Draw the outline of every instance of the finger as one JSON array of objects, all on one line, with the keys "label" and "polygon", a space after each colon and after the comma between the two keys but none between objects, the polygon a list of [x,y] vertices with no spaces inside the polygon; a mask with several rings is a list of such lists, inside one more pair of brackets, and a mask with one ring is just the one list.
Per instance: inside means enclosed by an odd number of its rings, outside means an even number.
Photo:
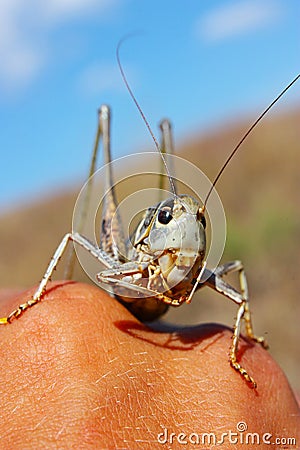
[{"label": "finger", "polygon": [[[160,448],[158,437],[160,433],[177,433],[213,432],[220,438],[220,430],[235,430],[240,421],[246,422],[249,432],[292,435],[296,435],[299,419],[296,403],[285,377],[268,353],[259,346],[242,341],[239,357],[258,383],[257,391],[250,389],[243,379],[229,366],[228,355],[232,332],[226,327],[211,325],[190,328],[174,332],[157,332],[138,322],[124,307],[97,288],[75,283],[52,283],[43,300],[10,325],[1,327],[1,393],[2,433],[10,447],[29,448],[40,448],[42,442],[47,442],[48,448],[72,446],[92,445],[96,448],[113,448],[126,444],[130,448],[140,448],[141,442],[149,442],[152,448]],[[34,289],[11,300],[9,306],[13,308],[33,294]],[[8,305],[1,304],[2,314],[7,309]]]}]

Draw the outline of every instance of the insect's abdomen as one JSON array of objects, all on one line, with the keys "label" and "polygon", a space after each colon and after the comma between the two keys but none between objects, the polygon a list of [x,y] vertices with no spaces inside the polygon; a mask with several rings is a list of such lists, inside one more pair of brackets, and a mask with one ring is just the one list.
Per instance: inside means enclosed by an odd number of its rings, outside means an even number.
[{"label": "insect's abdomen", "polygon": [[125,298],[116,296],[117,300],[121,303],[137,318],[142,322],[150,322],[155,320],[164,315],[170,306],[158,299],[153,297],[137,299],[135,302],[128,303]]}]

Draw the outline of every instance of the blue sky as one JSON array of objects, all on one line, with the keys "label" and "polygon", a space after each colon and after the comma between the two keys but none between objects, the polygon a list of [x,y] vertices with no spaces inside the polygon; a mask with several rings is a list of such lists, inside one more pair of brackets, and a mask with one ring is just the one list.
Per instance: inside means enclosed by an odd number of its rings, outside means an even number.
[{"label": "blue sky", "polygon": [[[179,1],[161,0],[0,0],[0,139],[1,159],[0,210],[26,203],[44,193],[56,192],[85,178],[96,125],[96,109],[103,103],[108,103],[113,109],[112,145],[115,157],[138,151],[154,149],[153,143],[126,90],[118,71],[115,54],[117,43],[127,33],[138,31],[143,32],[125,42],[121,50],[122,61],[130,83],[154,131],[159,120],[166,116],[172,118],[177,141],[181,141],[192,132],[203,132],[216,126],[226,120],[250,113],[255,117],[300,70],[300,49],[299,28],[300,6],[298,0],[197,0]],[[298,83],[275,109],[285,108],[300,100],[300,87]]]}]

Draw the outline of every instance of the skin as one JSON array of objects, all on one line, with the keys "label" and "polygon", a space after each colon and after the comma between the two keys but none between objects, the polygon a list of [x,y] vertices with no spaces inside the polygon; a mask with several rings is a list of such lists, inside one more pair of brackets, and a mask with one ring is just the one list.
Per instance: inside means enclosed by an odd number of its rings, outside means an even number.
[{"label": "skin", "polygon": [[[242,339],[240,345],[240,361],[257,382],[258,388],[254,391],[228,363],[228,353],[232,332],[227,327],[211,324],[184,329],[173,333],[154,331],[141,324],[121,305],[98,288],[72,282],[50,283],[42,302],[26,311],[19,319],[0,327],[1,366],[0,379],[0,409],[1,413],[0,449],[109,449],[216,448],[209,445],[183,445],[176,439],[187,440],[192,433],[214,432],[219,440],[223,432],[236,432],[238,422],[246,422],[248,429],[245,433],[273,434],[268,439],[272,442],[277,437],[296,437],[297,445],[271,447],[276,448],[300,448],[300,418],[297,403],[284,374],[267,351]],[[23,293],[3,292],[0,304],[0,317],[4,316],[19,304],[25,302],[34,293],[33,289]],[[226,436],[220,448],[256,448],[255,444],[229,444]],[[157,436],[168,428],[168,445],[161,445],[166,435]],[[262,444],[258,448],[272,448]]]}]

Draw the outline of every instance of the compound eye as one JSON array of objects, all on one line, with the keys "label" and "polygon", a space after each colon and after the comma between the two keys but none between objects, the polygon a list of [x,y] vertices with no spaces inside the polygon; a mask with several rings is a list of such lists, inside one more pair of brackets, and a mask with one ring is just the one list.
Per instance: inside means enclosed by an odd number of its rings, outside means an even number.
[{"label": "compound eye", "polygon": [[161,209],[158,214],[158,222],[161,224],[165,225],[169,223],[172,219],[173,217],[171,213],[171,208],[167,207]]}]

